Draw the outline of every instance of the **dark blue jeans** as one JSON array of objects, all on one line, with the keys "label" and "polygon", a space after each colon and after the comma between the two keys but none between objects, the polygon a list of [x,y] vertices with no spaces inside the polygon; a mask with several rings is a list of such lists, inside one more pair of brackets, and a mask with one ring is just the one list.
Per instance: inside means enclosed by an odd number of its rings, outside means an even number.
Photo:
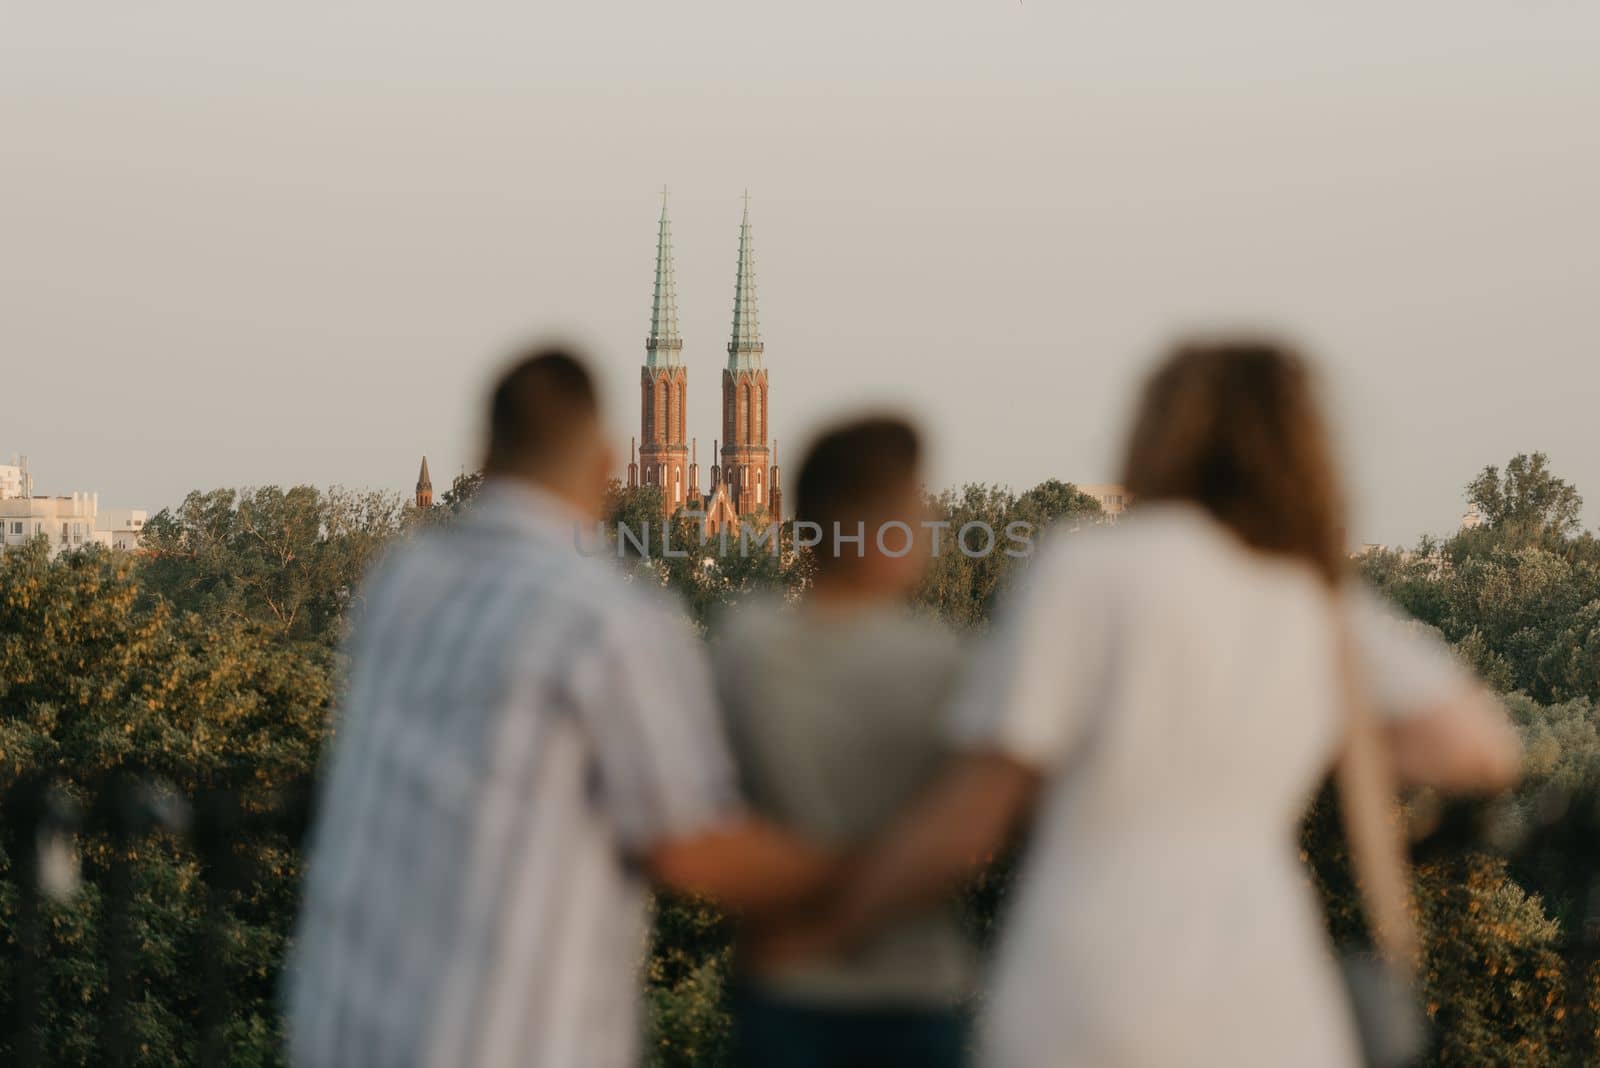
[{"label": "dark blue jeans", "polygon": [[797,1002],[745,986],[733,992],[734,1068],[962,1068],[967,1062],[971,1020],[966,1012],[952,1008],[875,1007],[847,1008]]}]

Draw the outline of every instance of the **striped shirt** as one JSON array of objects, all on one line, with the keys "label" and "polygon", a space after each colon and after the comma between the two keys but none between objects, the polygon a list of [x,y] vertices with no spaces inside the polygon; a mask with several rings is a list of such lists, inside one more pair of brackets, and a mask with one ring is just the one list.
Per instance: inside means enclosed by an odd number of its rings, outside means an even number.
[{"label": "striped shirt", "polygon": [[684,620],[576,550],[577,520],[554,498],[522,485],[490,483],[460,524],[421,535],[396,550],[370,582],[366,609],[350,640],[350,674],[311,843],[305,896],[286,982],[291,1062],[299,1068],[538,1066],[617,1066],[634,1063],[638,1053],[640,968],[645,935],[645,887],[632,857],[653,842],[692,833],[730,817],[735,804],[732,772],[717,731],[709,672]]}]

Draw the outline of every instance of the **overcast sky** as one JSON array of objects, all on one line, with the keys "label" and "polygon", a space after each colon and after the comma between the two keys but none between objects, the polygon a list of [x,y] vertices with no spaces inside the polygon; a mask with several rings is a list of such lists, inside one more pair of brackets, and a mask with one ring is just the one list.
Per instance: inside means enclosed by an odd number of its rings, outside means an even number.
[{"label": "overcast sky", "polygon": [[1139,0],[697,2],[341,3],[78,3],[8,0],[0,11],[0,462],[27,452],[41,492],[99,490],[103,505],[168,506],[193,487],[302,482],[408,489],[426,452],[438,487],[476,458],[475,416],[485,379],[515,341],[557,332],[590,346],[603,373],[622,450],[633,425],[649,308],[659,187],[670,184],[693,431],[707,466],[729,329],[741,192],[750,187],[773,428],[791,476],[808,432],[837,407],[891,401],[923,417],[938,439],[936,482],[1111,479],[1134,385],[1163,342],[1183,326],[1271,325],[1303,339],[1328,367],[1358,495],[1358,538],[1396,542],[1455,527],[1469,476],[1520,451],[1543,450],[1590,498],[1586,522],[1600,517],[1600,2],[1571,0],[1152,3]]}]

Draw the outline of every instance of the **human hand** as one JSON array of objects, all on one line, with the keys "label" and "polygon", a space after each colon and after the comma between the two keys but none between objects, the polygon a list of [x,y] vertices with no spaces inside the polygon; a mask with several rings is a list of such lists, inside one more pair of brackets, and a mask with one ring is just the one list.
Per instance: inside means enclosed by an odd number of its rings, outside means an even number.
[{"label": "human hand", "polygon": [[739,964],[742,970],[756,976],[771,975],[799,964],[835,953],[846,947],[850,940],[846,926],[832,909],[787,915],[781,919],[757,924],[741,932],[739,943]]}]

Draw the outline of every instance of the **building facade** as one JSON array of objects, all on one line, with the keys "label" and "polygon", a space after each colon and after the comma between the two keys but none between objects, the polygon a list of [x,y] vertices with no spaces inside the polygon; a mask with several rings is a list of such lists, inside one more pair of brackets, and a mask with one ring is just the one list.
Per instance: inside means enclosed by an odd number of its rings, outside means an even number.
[{"label": "building facade", "polygon": [[97,493],[76,492],[67,496],[38,496],[35,492],[26,457],[14,457],[10,464],[0,465],[0,546],[8,548],[22,547],[37,538],[46,539],[51,555],[96,544],[116,549],[132,550],[137,548],[148,518],[147,511],[136,509],[100,509]]},{"label": "building facade", "polygon": [[782,521],[782,496],[774,442],[769,439],[768,406],[769,382],[759,324],[749,197],[746,192],[738,249],[731,337],[722,376],[722,433],[714,441],[708,494],[700,495],[696,440],[686,435],[688,371],[683,361],[683,340],[679,331],[671,231],[665,192],[659,225],[651,324],[641,376],[641,433],[630,453],[627,486],[660,486],[665,517],[685,510],[703,514],[707,529],[713,533],[744,521]]},{"label": "building facade", "polygon": [[117,549],[130,551],[138,548],[148,516],[146,510],[134,509],[97,509],[94,527],[95,542]]},{"label": "building facade", "polygon": [[[137,548],[149,515],[140,509],[99,509],[98,494],[77,492],[67,496],[35,496],[24,463],[0,467],[0,546],[16,549],[42,537],[53,555],[91,545],[102,545],[113,549],[132,550]],[[18,476],[8,477],[12,471],[20,471]]]},{"label": "building facade", "polygon": [[1133,497],[1124,486],[1116,484],[1078,484],[1077,488],[1081,492],[1096,499],[1100,505],[1104,516],[1113,523],[1132,505]]},{"label": "building facade", "polygon": [[28,475],[26,457],[13,457],[11,464],[0,465],[0,500],[28,497],[32,495],[32,482]]}]

